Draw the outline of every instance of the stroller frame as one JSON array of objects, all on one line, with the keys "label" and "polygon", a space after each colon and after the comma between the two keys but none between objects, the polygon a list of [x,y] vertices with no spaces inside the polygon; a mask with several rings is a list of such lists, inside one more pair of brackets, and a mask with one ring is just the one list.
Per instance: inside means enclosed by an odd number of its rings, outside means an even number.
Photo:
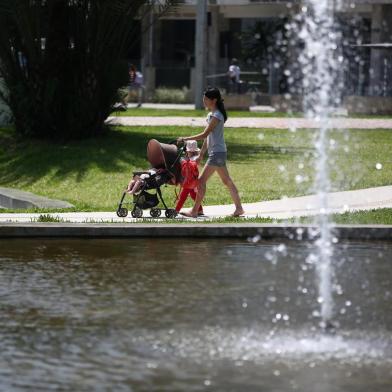
[{"label": "stroller frame", "polygon": [[[133,195],[133,202],[123,202],[128,192],[124,191],[118,206],[116,213],[118,217],[126,217],[128,214],[128,209],[123,205],[133,205],[131,212],[131,216],[134,218],[142,218],[143,214],[143,209],[147,209],[150,208],[150,216],[153,218],[157,218],[161,216],[164,209],[166,218],[175,218],[178,214],[176,210],[168,207],[164,200],[162,195],[161,186],[167,184],[167,182],[164,183],[155,187],[150,187],[148,182],[147,178],[138,193]],[[176,177],[172,170],[179,161],[185,150],[185,146],[178,149],[176,157],[173,163],[168,167],[166,167],[166,176],[168,173],[172,179]],[[142,195],[149,198],[152,205],[144,208],[141,202]],[[133,173],[133,175],[150,174],[148,171],[138,171]],[[156,207],[159,203],[161,201],[165,209],[158,208]],[[152,193],[146,192],[151,189],[155,189],[157,193]],[[156,200],[151,200],[153,199],[155,195]],[[155,177],[158,173],[152,175]],[[168,143],[173,145],[173,142]],[[154,182],[155,178],[153,178]]]},{"label": "stroller frame", "polygon": [[[124,200],[128,192],[124,191],[117,210],[117,215],[120,217],[126,217],[128,214],[128,209],[122,206],[129,204],[133,204],[133,208],[131,210],[131,216],[134,218],[141,218],[143,215],[143,209],[140,205],[140,201],[141,197],[147,194],[152,196],[157,194],[157,202],[154,206],[150,208],[150,217],[155,218],[161,217],[162,209],[155,206],[159,204],[159,201],[161,201],[164,207],[165,215],[168,218],[175,218],[177,215],[177,211],[174,209],[168,208],[163,198],[160,186],[156,187],[156,192],[154,195],[146,191],[150,189],[145,180],[145,183],[137,194],[133,195],[133,201],[128,203],[124,203]],[[143,174],[148,172],[133,172],[134,175],[138,175]]]}]

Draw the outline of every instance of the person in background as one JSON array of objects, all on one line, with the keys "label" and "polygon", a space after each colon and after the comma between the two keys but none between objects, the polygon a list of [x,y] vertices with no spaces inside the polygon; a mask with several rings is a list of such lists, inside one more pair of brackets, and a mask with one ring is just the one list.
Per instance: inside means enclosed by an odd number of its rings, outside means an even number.
[{"label": "person in background", "polygon": [[141,107],[143,102],[144,90],[144,79],[143,74],[139,71],[137,69],[135,65],[131,64],[129,71],[129,92],[137,90],[138,100],[138,102],[137,107]]},{"label": "person in background", "polygon": [[238,65],[238,60],[235,58],[233,58],[227,72],[228,80],[228,92],[231,93],[238,93],[239,91],[240,77],[240,68]]}]

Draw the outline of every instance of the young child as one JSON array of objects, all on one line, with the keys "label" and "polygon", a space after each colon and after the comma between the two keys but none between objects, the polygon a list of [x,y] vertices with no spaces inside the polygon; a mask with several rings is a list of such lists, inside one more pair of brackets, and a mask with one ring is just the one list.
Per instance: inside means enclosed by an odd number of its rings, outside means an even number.
[{"label": "young child", "polygon": [[154,169],[149,169],[147,173],[144,173],[140,175],[134,175],[132,179],[130,181],[127,187],[126,192],[129,194],[138,194],[143,186],[145,182],[145,180],[149,178],[151,176],[156,174],[158,172]]},{"label": "young child", "polygon": [[[183,178],[183,182],[181,186],[181,191],[175,209],[179,213],[187,198],[189,194],[193,200],[196,200],[199,173],[198,168],[198,164],[197,159],[199,158],[199,154],[200,150],[197,145],[197,141],[193,140],[187,140],[186,143],[186,157],[181,160],[181,174]],[[198,216],[203,215],[203,209],[201,205],[198,209]]]}]

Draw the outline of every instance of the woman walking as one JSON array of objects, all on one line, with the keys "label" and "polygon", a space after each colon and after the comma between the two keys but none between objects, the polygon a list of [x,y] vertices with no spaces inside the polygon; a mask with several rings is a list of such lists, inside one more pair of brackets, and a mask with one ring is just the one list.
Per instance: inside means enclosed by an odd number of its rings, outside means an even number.
[{"label": "woman walking", "polygon": [[207,125],[203,132],[196,135],[177,138],[177,143],[183,143],[188,140],[203,140],[199,161],[202,159],[206,151],[208,151],[208,158],[201,175],[199,179],[198,190],[193,208],[188,212],[181,213],[182,215],[190,217],[197,217],[199,208],[205,195],[206,189],[206,184],[211,175],[216,171],[220,177],[223,183],[229,190],[232,199],[235,205],[235,209],[231,216],[238,217],[244,214],[244,212],[238,191],[230,176],[226,166],[227,150],[224,138],[224,124],[227,119],[227,115],[219,89],[215,88],[209,88],[204,92],[203,101],[204,105],[209,111],[207,118]]}]

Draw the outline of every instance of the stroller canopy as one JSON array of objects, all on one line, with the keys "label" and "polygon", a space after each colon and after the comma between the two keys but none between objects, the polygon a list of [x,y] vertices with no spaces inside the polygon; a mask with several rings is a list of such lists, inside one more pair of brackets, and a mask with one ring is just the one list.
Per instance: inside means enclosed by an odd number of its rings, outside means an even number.
[{"label": "stroller canopy", "polygon": [[158,169],[166,169],[170,171],[175,177],[175,185],[181,181],[181,166],[179,160],[179,155],[180,153],[175,145],[162,143],[158,142],[156,139],[152,139],[148,142],[147,149],[147,158],[152,167]]}]

